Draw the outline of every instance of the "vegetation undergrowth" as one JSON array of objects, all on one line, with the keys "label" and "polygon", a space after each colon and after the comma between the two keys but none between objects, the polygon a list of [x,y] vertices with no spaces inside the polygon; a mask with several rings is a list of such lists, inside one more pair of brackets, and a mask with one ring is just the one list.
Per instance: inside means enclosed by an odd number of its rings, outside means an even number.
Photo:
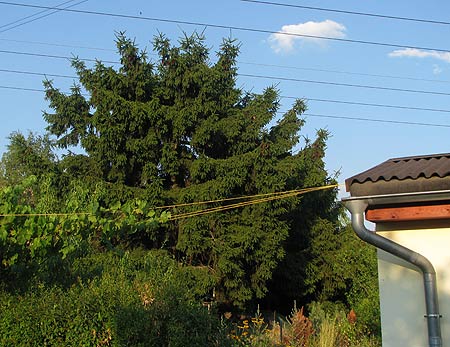
[{"label": "vegetation undergrowth", "polygon": [[235,325],[229,335],[238,346],[253,347],[286,347],[380,347],[381,343],[379,336],[373,335],[363,323],[359,322],[353,309],[347,314],[341,309],[335,307],[330,312],[328,304],[311,303],[309,318],[304,313],[304,308],[299,309],[295,308],[287,318],[267,322],[258,311],[254,317],[245,319]]},{"label": "vegetation undergrowth", "polygon": [[120,254],[110,252],[92,255],[74,260],[70,269],[74,282],[68,287],[62,286],[55,282],[50,286],[35,282],[33,289],[22,295],[18,295],[5,290],[0,291],[0,346],[188,346],[229,346],[228,339],[219,319],[200,304],[200,300],[195,294],[195,276],[187,272],[164,252],[137,250]]}]

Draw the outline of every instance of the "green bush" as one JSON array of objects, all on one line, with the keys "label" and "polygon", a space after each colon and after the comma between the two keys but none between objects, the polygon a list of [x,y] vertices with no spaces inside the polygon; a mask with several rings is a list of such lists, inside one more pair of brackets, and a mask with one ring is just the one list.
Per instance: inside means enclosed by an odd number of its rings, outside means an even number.
[{"label": "green bush", "polygon": [[121,254],[108,253],[93,255],[74,261],[72,265],[72,276],[78,280],[69,287],[57,286],[35,286],[33,290],[23,295],[9,293],[4,290],[0,292],[0,346],[168,346],[172,347],[185,346],[225,346],[228,342],[218,319],[193,299],[188,287],[192,278],[179,269],[179,265],[164,253],[157,251],[134,251]]}]

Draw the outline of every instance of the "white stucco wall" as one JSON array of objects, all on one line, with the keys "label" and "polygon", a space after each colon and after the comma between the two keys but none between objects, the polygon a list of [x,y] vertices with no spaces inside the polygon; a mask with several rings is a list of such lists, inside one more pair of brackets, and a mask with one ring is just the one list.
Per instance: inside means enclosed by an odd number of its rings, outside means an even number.
[{"label": "white stucco wall", "polygon": [[[428,345],[425,303],[424,296],[423,277],[415,268],[402,260],[378,249],[378,261],[380,296],[380,303],[383,347],[397,347],[401,346],[416,347],[427,347]],[[450,221],[438,221],[434,222],[378,224],[376,228],[379,234],[390,239],[423,255],[429,259],[436,269],[440,312],[443,316],[441,320],[443,347],[450,347]]]}]

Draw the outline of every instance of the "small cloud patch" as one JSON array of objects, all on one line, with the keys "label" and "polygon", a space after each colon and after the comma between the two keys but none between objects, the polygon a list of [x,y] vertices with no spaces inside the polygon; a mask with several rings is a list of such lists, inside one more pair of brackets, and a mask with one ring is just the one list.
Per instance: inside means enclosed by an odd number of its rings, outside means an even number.
[{"label": "small cloud patch", "polygon": [[[284,25],[278,33],[270,35],[269,40],[272,49],[277,53],[287,53],[293,51],[296,43],[309,42],[323,46],[326,41],[317,37],[342,38],[346,37],[346,27],[339,23],[329,20],[324,20],[326,21],[318,22],[310,21],[303,23],[288,25]],[[303,36],[294,36],[296,35],[305,35]]]},{"label": "small cloud patch", "polygon": [[418,49],[410,48],[405,48],[407,49],[396,50],[392,52],[388,53],[389,57],[405,57],[426,58],[432,58],[444,61],[450,63],[450,52],[427,51]]}]

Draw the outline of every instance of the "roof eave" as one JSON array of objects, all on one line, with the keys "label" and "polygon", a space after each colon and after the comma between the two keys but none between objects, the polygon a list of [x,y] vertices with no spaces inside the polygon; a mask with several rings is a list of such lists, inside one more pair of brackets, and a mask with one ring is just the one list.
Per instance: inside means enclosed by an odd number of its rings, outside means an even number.
[{"label": "roof eave", "polygon": [[440,191],[435,191],[415,192],[411,193],[389,194],[378,195],[362,196],[341,198],[344,204],[348,201],[364,201],[368,207],[384,205],[400,205],[414,203],[423,203],[441,201],[450,201],[450,190],[438,190]]}]

